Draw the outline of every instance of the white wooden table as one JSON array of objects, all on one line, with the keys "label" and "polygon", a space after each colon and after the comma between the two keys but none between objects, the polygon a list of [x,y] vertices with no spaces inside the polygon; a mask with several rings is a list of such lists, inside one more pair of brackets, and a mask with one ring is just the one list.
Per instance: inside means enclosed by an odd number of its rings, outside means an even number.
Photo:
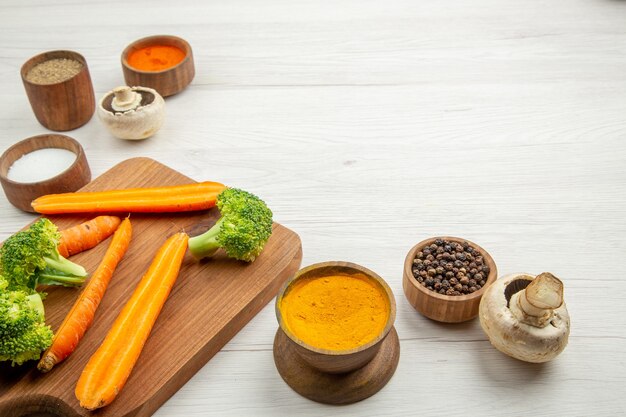
[{"label": "white wooden table", "polygon": [[[379,394],[360,403],[342,407],[323,406],[300,397],[283,382],[272,363],[272,343],[277,324],[270,304],[156,413],[160,416],[433,416],[504,415],[583,416],[626,414],[626,322],[624,260],[626,249],[626,2],[622,0],[533,0],[409,1],[340,0],[331,2],[271,0],[259,1],[84,1],[54,4],[45,1],[4,0],[0,1],[0,146],[3,150],[24,137],[47,132],[34,118],[20,81],[19,68],[29,57],[49,49],[72,49],[87,57],[97,97],[123,82],[119,54],[128,43],[143,36],[164,33],[185,37],[194,48],[197,76],[188,90],[167,100],[167,122],[155,137],[138,143],[113,139],[95,117],[85,126],[67,134],[82,142],[95,177],[129,156],[150,156],[197,180],[211,179],[248,189],[267,199],[279,221],[301,234],[305,265],[324,260],[351,260],[375,270],[389,282],[399,304],[396,325],[401,341],[401,360],[394,378]],[[463,236],[484,246],[495,259],[500,273],[551,271],[564,280],[572,327],[569,346],[557,360],[539,367],[510,359],[491,347],[476,320],[460,325],[440,325],[419,315],[406,303],[401,284],[403,256],[421,238],[445,234]],[[16,209],[1,197],[0,239],[4,239],[34,218]]]}]

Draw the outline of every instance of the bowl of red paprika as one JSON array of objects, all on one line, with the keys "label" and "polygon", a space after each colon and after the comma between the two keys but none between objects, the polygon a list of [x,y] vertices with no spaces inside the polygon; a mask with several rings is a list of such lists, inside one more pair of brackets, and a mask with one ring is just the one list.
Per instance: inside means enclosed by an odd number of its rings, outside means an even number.
[{"label": "bowl of red paprika", "polygon": [[170,35],[155,35],[136,40],[125,48],[122,54],[121,59],[124,76],[127,86],[141,86],[155,89],[161,96],[165,97],[177,94],[190,84],[195,74],[192,50],[188,42],[181,38]]}]

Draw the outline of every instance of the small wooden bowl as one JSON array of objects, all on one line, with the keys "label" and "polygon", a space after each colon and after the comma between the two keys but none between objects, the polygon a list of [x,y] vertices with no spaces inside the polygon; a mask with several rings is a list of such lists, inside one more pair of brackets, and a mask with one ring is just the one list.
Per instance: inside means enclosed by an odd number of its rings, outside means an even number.
[{"label": "small wooden bowl", "polygon": [[[320,263],[308,266],[298,271],[294,277],[284,284],[277,295],[275,309],[280,328],[287,336],[302,359],[314,368],[322,372],[335,374],[353,371],[362,367],[372,360],[379,350],[381,345],[387,336],[394,323],[396,312],[395,300],[392,291],[383,279],[372,271],[359,265],[347,262],[340,262],[335,261]],[[284,322],[280,307],[282,299],[293,283],[300,279],[338,275],[352,275],[354,274],[362,274],[376,282],[387,296],[390,308],[389,318],[382,332],[371,342],[359,347],[348,350],[333,350],[321,349],[310,345],[301,340],[290,331]]]},{"label": "small wooden bowl", "polygon": [[[468,240],[455,237],[444,236],[430,238],[416,244],[407,254],[404,265],[403,280],[403,287],[407,300],[416,310],[432,320],[449,323],[457,323],[471,320],[478,315],[480,300],[487,287],[497,279],[497,270],[495,262],[488,252],[478,245]],[[467,242],[480,252],[490,269],[485,285],[479,290],[471,294],[456,296],[443,295],[428,289],[415,279],[412,272],[413,264],[416,254],[430,244],[434,243],[438,239],[444,239],[459,243]]]},{"label": "small wooden bowl", "polygon": [[[169,35],[157,35],[140,39],[132,43],[125,48],[121,57],[122,66],[125,80],[128,86],[141,86],[155,89],[161,96],[166,97],[176,94],[181,91],[189,85],[193,79],[195,74],[195,70],[192,49],[188,42],[181,38]],[[139,49],[154,45],[165,45],[178,47],[185,53],[185,57],[179,64],[161,71],[143,71],[130,66],[127,59],[130,53]]]},{"label": "small wooden bowl", "polygon": [[[65,50],[56,50],[42,53],[29,59],[21,68],[21,76],[29,101],[37,119],[44,127],[56,131],[66,131],[78,128],[88,122],[94,114],[95,108],[95,97],[87,63],[84,57],[76,52]],[[31,69],[38,64],[53,59],[61,59],[59,58],[72,59],[81,63],[83,67],[76,75],[69,79],[55,84],[37,84],[27,80],[26,76]]]},{"label": "small wooden bowl", "polygon": [[[91,179],[91,172],[83,148],[77,141],[70,137],[58,134],[44,134],[25,139],[15,144],[6,150],[0,158],[0,182],[7,198],[15,207],[28,212],[35,212],[31,206],[32,200],[43,195],[76,191],[88,183]],[[76,154],[76,159],[66,170],[51,178],[37,182],[16,182],[7,177],[9,169],[18,158],[33,151],[46,148],[57,148],[66,149]]]}]

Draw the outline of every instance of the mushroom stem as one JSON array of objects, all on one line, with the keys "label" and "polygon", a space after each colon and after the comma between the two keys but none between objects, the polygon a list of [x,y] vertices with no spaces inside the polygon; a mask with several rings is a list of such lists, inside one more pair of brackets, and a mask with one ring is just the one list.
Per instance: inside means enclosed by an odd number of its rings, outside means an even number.
[{"label": "mushroom stem", "polygon": [[535,278],[523,291],[520,291],[511,297],[510,307],[512,312],[518,320],[530,325],[541,328],[547,326],[552,318],[553,310],[559,308],[563,303],[563,285],[561,281],[553,275],[549,273],[542,273]]},{"label": "mushroom stem", "polygon": [[122,86],[114,89],[113,92],[115,96],[112,101],[111,106],[115,111],[122,112],[132,110],[139,106],[140,102],[141,104],[142,95],[134,91],[128,86]]}]

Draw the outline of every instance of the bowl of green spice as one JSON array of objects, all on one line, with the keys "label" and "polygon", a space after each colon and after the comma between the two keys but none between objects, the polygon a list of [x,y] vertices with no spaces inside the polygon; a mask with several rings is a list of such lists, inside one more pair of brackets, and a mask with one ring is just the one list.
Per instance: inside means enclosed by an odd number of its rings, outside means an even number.
[{"label": "bowl of green spice", "polygon": [[88,122],[94,114],[95,108],[95,97],[87,63],[84,57],[77,52],[65,50],[57,50],[42,53],[31,58],[25,62],[21,69],[21,76],[29,101],[37,119],[44,127],[56,131],[65,131],[77,128]]}]

